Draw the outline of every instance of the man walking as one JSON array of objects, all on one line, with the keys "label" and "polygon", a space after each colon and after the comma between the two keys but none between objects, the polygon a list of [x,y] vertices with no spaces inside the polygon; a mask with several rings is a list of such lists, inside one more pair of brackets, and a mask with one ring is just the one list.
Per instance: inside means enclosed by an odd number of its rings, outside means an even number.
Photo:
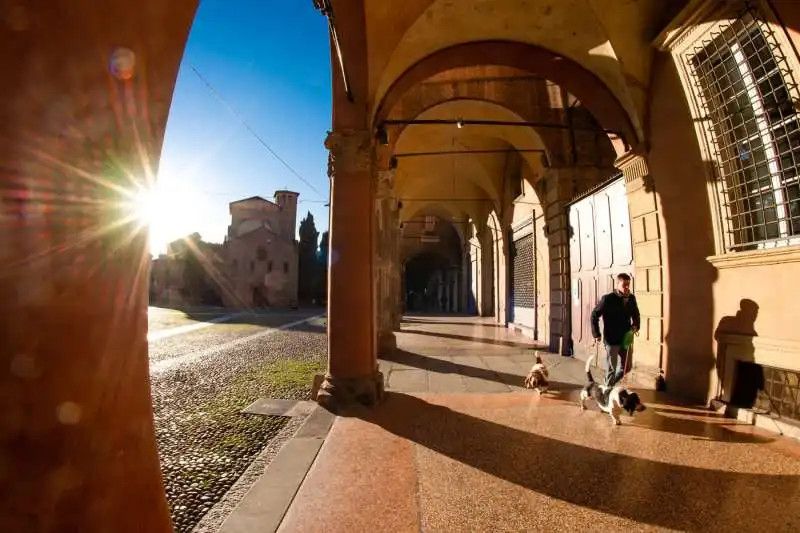
[{"label": "man walking", "polygon": [[[630,342],[625,343],[625,337],[631,333],[636,334],[640,327],[640,315],[635,297],[630,291],[630,283],[631,279],[628,274],[622,273],[616,276],[616,290],[603,296],[591,313],[591,327],[593,337],[596,343],[603,339],[607,355],[605,385],[610,387],[620,380],[624,375]],[[603,332],[601,337],[599,321],[603,317]]]}]

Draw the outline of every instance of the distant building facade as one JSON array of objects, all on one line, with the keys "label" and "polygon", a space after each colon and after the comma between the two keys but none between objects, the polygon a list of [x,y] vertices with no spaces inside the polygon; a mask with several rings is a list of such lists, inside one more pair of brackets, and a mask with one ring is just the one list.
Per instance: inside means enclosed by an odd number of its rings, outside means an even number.
[{"label": "distant building facade", "polygon": [[265,307],[298,305],[298,245],[296,237],[298,193],[284,190],[275,191],[274,201],[256,196],[230,203],[231,222],[223,246],[223,255],[225,263],[226,289],[222,295],[224,305],[231,307]]},{"label": "distant building facade", "polygon": [[167,246],[167,251],[152,260],[150,271],[150,300],[151,304],[178,306],[203,304],[210,305],[222,305],[221,294],[225,291],[226,281],[223,274],[225,267],[222,245],[202,241],[199,234],[194,235],[174,241]]}]

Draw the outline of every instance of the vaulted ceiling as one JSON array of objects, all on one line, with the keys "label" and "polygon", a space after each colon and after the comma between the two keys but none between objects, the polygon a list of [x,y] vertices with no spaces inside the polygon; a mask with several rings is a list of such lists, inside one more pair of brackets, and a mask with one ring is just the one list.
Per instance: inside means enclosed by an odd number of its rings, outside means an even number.
[{"label": "vaulted ceiling", "polygon": [[499,213],[515,196],[510,181],[523,179],[534,185],[544,174],[546,166],[577,165],[610,168],[615,158],[643,141],[647,90],[654,50],[650,43],[658,31],[686,4],[685,0],[406,0],[397,3],[382,0],[336,0],[337,20],[347,19],[344,26],[363,32],[357,45],[350,43],[351,72],[370,127],[385,130],[397,162],[396,192],[403,204],[403,220],[431,212],[455,218],[484,222],[490,212]]}]

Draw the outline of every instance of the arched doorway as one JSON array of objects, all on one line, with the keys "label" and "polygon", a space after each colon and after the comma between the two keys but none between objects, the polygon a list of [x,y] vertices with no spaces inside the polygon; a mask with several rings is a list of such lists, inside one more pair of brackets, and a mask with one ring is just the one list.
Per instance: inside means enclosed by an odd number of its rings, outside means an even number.
[{"label": "arched doorway", "polygon": [[252,287],[252,303],[253,307],[258,308],[265,308],[269,307],[269,300],[267,296],[267,291],[265,287],[261,285]]},{"label": "arched doorway", "polygon": [[462,224],[446,212],[426,208],[416,212],[410,211],[402,226],[400,256],[404,266],[404,295],[407,312],[450,313],[464,313],[468,304],[464,297],[466,291],[464,285],[468,279],[464,271],[466,260],[461,234],[457,226]]},{"label": "arched doorway", "polygon": [[406,307],[409,313],[433,313],[442,314],[450,312],[448,305],[452,300],[452,294],[447,283],[447,273],[452,270],[452,266],[447,259],[438,254],[430,253],[422,253],[413,257],[405,263],[405,289]]}]

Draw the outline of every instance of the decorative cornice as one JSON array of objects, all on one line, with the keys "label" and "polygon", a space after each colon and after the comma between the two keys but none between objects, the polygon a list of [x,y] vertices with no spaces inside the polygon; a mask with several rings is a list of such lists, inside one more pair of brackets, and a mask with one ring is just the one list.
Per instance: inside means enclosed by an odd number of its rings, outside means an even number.
[{"label": "decorative cornice", "polygon": [[648,166],[646,160],[643,155],[633,152],[629,152],[616,160],[614,166],[622,172],[625,178],[625,183],[629,183],[634,181],[637,179],[642,179],[649,174]]},{"label": "decorative cornice", "polygon": [[707,257],[707,261],[718,269],[739,268],[800,262],[800,246],[789,246],[774,249],[737,252],[732,252],[715,256]]},{"label": "decorative cornice", "polygon": [[512,231],[515,232],[525,228],[527,226],[532,224],[533,220],[533,215],[531,215],[522,220],[512,224],[511,227]]},{"label": "decorative cornice", "polygon": [[719,0],[691,0],[667,26],[658,35],[651,43],[654,47],[662,51],[671,52],[681,47],[688,37],[693,34],[698,24],[702,23],[713,11],[728,7],[725,2],[719,2]]},{"label": "decorative cornice", "polygon": [[778,339],[765,337],[726,333],[722,333],[718,335],[718,342],[730,346],[747,347],[751,347],[757,352],[768,352],[790,354],[800,356],[800,341],[794,340]]}]

